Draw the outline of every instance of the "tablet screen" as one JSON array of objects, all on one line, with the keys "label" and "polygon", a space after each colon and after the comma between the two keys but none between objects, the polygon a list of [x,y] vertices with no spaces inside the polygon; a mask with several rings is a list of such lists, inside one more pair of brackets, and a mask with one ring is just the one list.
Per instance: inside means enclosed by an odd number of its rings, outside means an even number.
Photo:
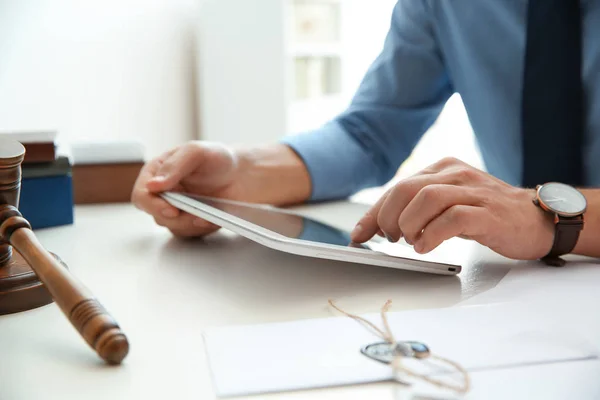
[{"label": "tablet screen", "polygon": [[306,217],[275,211],[265,207],[246,205],[229,202],[223,202],[213,199],[187,195],[205,204],[269,230],[290,238],[299,239],[326,244],[355,247],[369,249],[366,245],[352,242],[350,238],[350,233],[319,222]]}]

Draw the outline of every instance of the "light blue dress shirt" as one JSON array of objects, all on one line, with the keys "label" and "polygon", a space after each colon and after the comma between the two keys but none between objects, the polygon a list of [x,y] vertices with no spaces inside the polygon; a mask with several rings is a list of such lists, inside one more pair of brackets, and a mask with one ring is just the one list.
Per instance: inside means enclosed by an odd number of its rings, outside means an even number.
[{"label": "light blue dress shirt", "polygon": [[[519,185],[522,169],[521,128],[520,118],[525,42],[527,0],[400,0],[395,7],[389,32],[382,52],[370,68],[349,107],[344,113],[318,130],[288,137],[283,140],[294,149],[306,163],[313,185],[312,200],[319,200],[345,197],[363,188],[381,185],[390,180],[425,132],[436,119],[449,97],[456,92],[460,93],[479,144],[486,167],[490,173],[513,185]],[[584,161],[587,186],[600,186],[600,0],[582,0],[584,35],[583,79],[585,90],[586,115]]]}]

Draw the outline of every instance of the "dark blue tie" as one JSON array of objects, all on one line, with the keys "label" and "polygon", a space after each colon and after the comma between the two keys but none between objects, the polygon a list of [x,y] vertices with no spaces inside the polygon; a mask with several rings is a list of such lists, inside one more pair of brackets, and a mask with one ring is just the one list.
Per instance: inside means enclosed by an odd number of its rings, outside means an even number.
[{"label": "dark blue tie", "polygon": [[576,186],[584,185],[584,178],[582,157],[584,122],[583,86],[581,77],[582,51],[581,9],[579,0],[529,0],[527,23],[527,32],[522,104],[523,187],[532,187],[552,181],[556,181]]}]

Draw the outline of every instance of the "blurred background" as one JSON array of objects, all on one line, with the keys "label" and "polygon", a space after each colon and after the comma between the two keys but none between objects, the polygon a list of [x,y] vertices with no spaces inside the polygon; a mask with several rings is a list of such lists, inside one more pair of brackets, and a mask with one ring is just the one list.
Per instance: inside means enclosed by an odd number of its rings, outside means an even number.
[{"label": "blurred background", "polygon": [[[249,144],[273,142],[285,135],[318,127],[346,107],[366,70],[381,49],[390,21],[394,0],[112,0],[97,1],[55,0],[0,0],[0,131],[44,130],[57,129],[61,143],[83,139],[137,139],[145,144],[147,157],[151,157],[187,140],[200,139]],[[446,155],[456,156],[478,167],[483,167],[460,97],[456,95],[451,99],[440,117],[409,160],[402,166],[399,176],[408,175]]]}]

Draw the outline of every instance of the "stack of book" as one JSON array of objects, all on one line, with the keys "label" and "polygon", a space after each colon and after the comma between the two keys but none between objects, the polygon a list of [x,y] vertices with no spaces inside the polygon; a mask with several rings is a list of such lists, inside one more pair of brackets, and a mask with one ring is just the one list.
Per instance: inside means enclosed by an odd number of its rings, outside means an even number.
[{"label": "stack of book", "polygon": [[56,137],[57,133],[53,131],[33,131],[31,132],[22,132],[0,133],[0,137],[19,141],[24,145],[26,152],[22,167],[22,180],[19,210],[29,222],[34,230],[36,229],[73,224],[73,209],[72,170],[69,158],[57,155]]},{"label": "stack of book", "polygon": [[22,132],[0,133],[0,138],[17,140],[24,145],[26,152],[22,167],[22,180],[19,210],[35,229],[67,225],[74,223],[74,204],[123,203],[129,202],[134,184],[144,164],[144,145],[138,141],[91,141],[71,143],[68,147],[61,146],[60,155],[57,150],[56,139],[57,135],[56,131],[36,131],[34,132]]},{"label": "stack of book", "polygon": [[129,202],[134,184],[144,164],[144,158],[145,149],[141,142],[133,140],[121,140],[117,141],[89,141],[72,143],[70,147],[70,153],[73,165],[74,200],[76,204],[123,203]]}]

